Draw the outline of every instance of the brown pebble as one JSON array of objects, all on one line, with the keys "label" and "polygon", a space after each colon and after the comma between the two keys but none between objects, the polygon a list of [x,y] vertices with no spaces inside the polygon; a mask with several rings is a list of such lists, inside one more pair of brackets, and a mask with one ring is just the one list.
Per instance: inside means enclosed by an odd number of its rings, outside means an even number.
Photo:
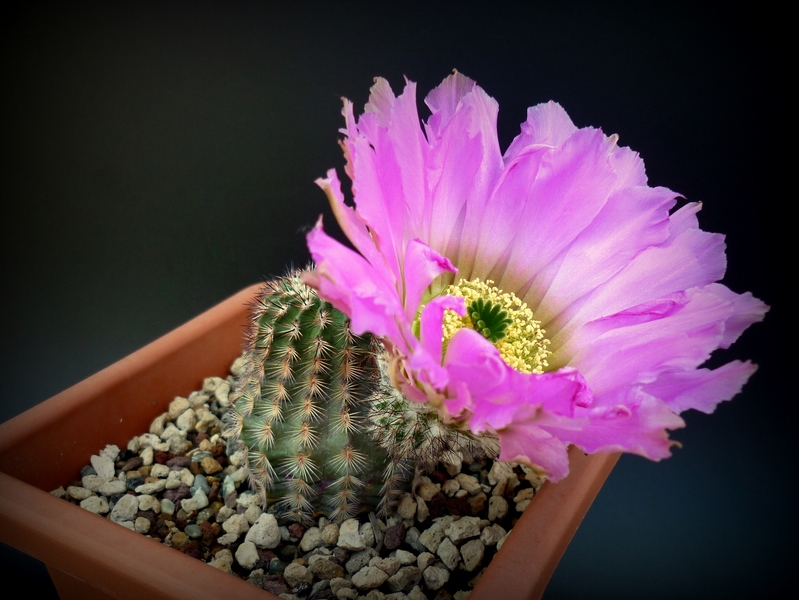
[{"label": "brown pebble", "polygon": [[292,538],[301,539],[304,535],[306,530],[301,524],[297,523],[293,523],[288,526],[289,533]]},{"label": "brown pebble", "polygon": [[174,456],[165,463],[173,470],[179,470],[183,468],[187,468],[191,463],[191,458],[186,456]]},{"label": "brown pebble", "polygon": [[386,529],[384,537],[384,545],[386,549],[393,550],[399,548],[404,541],[406,536],[406,529],[402,524],[398,524],[389,527]]},{"label": "brown pebble", "polygon": [[128,460],[124,465],[121,470],[125,472],[131,471],[139,468],[143,464],[143,460],[139,455]]},{"label": "brown pebble", "polygon": [[155,451],[154,454],[154,461],[159,464],[165,464],[175,456],[173,454],[161,451]]},{"label": "brown pebble", "polygon": [[171,541],[172,547],[180,549],[189,541],[189,537],[182,531],[178,531],[172,535]]},{"label": "brown pebble", "polygon": [[[466,497],[455,497],[451,498],[446,498],[445,502],[447,510],[444,514],[449,514],[455,516],[469,516],[472,514],[472,510],[468,500]],[[431,514],[432,516],[432,509]]]}]

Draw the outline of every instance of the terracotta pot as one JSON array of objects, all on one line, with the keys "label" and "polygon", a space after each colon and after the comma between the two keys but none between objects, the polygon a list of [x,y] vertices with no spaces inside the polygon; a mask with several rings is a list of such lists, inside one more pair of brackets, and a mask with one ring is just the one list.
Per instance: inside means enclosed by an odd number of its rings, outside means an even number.
[{"label": "terracotta pot", "polygon": [[[109,443],[124,448],[130,438],[148,430],[153,418],[165,411],[172,398],[196,390],[207,375],[227,376],[230,363],[240,353],[249,303],[259,286],[251,286],[147,346],[67,390],[0,425],[0,513],[4,522],[0,528],[0,540],[44,562],[62,599],[163,599],[194,598],[278,599],[270,593],[60,499],[47,493],[73,480],[92,455]],[[540,597],[563,552],[619,455],[587,456],[572,450],[570,476],[556,485],[546,483],[532,502],[470,596],[476,600],[501,597],[505,600]]]}]

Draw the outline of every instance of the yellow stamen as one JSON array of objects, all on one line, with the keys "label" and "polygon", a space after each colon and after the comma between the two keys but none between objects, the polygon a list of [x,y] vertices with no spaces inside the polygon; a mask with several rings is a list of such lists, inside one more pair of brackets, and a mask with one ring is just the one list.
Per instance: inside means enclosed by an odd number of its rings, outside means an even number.
[{"label": "yellow stamen", "polygon": [[[447,287],[441,294],[465,298],[468,314],[463,318],[453,311],[445,311],[443,326],[443,338],[445,347],[454,334],[464,326],[476,330],[492,341],[499,351],[504,361],[513,368],[523,373],[544,373],[549,366],[547,360],[551,353],[548,349],[550,341],[545,337],[546,333],[541,327],[540,321],[535,320],[531,309],[513,293],[504,292],[493,285],[493,281],[487,279],[484,283],[478,279],[468,281],[462,279],[456,283]],[[470,306],[494,305],[505,311],[506,315],[500,319],[507,325],[500,339],[493,339],[487,335],[487,331],[482,321],[474,324]]]}]

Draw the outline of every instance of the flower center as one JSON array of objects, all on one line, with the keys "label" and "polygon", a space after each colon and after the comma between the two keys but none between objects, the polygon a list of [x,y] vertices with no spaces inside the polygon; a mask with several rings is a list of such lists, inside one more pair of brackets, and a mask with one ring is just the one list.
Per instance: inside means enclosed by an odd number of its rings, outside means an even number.
[{"label": "flower center", "polygon": [[532,310],[513,293],[504,292],[493,285],[494,281],[466,280],[462,279],[455,284],[448,286],[441,294],[462,297],[466,300],[467,316],[461,317],[453,311],[445,311],[443,326],[444,347],[459,329],[468,327],[478,332],[496,346],[505,362],[514,369],[526,373],[543,373],[549,366],[547,360],[551,353],[548,349],[550,342],[545,336],[546,332],[541,327],[540,321],[535,320]]}]

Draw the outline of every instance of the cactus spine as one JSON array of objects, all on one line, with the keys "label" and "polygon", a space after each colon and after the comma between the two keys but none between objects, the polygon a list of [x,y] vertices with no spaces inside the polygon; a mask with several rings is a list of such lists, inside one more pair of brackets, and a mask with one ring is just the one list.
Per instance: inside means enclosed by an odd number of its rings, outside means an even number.
[{"label": "cactus spine", "polygon": [[320,299],[314,290],[302,283],[299,270],[265,284],[255,301],[245,354],[246,366],[233,391],[233,407],[226,420],[226,435],[232,444],[246,446],[251,486],[265,507],[276,504],[279,515],[285,520],[308,522],[314,514],[323,513],[336,522],[355,515],[361,509],[389,512],[398,494],[408,490],[414,469],[432,466],[438,460],[472,441],[469,435],[441,424],[436,416],[422,404],[410,403],[388,383],[382,345],[370,335],[354,336],[345,315]]}]

